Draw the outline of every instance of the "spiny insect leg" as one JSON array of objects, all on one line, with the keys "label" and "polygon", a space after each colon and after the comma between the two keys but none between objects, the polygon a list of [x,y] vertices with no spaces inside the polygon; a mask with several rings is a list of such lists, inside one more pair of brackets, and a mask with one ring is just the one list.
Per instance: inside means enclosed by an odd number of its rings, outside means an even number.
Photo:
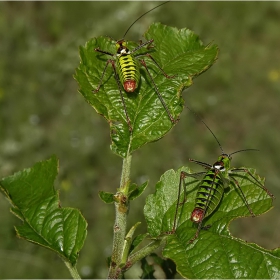
[{"label": "spiny insect leg", "polygon": [[[173,227],[171,231],[167,232],[167,234],[171,234],[175,233],[177,225],[177,221],[178,213],[179,206],[183,205],[186,201],[186,187],[184,181],[184,180],[189,174],[183,171],[181,171],[180,175],[180,179],[179,183],[178,192],[177,204],[176,206],[174,220]],[[180,202],[180,198],[182,186],[183,184],[184,192],[184,198],[182,202]]]},{"label": "spiny insect leg", "polygon": [[189,244],[193,243],[193,241],[197,239],[200,231],[201,229],[205,230],[209,230],[207,229],[211,228],[211,225],[202,226],[202,222],[203,220],[199,223],[197,231],[194,237],[188,242]]},{"label": "spiny insect leg", "polygon": [[[152,44],[154,40],[152,40],[154,39],[150,40],[146,43],[144,43],[144,45],[147,45],[147,49],[151,49],[154,48],[154,44],[153,46]],[[139,40],[139,46],[142,45],[143,43],[142,40]]]},{"label": "spiny insect leg", "polygon": [[237,180],[231,175],[229,175],[232,180],[233,180],[235,184],[239,189],[241,194],[246,206],[248,209],[252,217],[255,217],[256,216],[249,205],[247,200]]},{"label": "spiny insect leg", "polygon": [[98,85],[96,89],[91,91],[94,93],[98,92],[102,84],[103,79],[107,68],[108,64],[111,63],[111,60],[107,60],[107,61],[102,74]]},{"label": "spiny insect leg", "polygon": [[156,85],[144,60],[140,60],[141,63],[145,68],[152,82],[156,92],[160,100],[168,115],[170,120],[173,124],[177,123],[179,120],[179,118],[178,118],[175,120],[172,116],[163,98]]},{"label": "spiny insect leg", "polygon": [[206,168],[207,169],[211,169],[212,167],[210,164],[199,161],[193,159],[189,159],[190,162],[193,162]]},{"label": "spiny insect leg", "polygon": [[101,50],[98,48],[100,47],[94,49],[94,50],[103,54],[107,54],[108,55],[113,56],[115,55],[111,53],[103,50]]},{"label": "spiny insect leg", "polygon": [[[148,48],[151,48],[151,44],[152,44],[154,40],[152,39],[146,42],[142,43],[142,42],[140,39],[140,44],[134,49],[130,52],[131,54],[135,52],[145,46],[148,45]],[[141,56],[141,53],[140,55],[137,55],[134,57]]]},{"label": "spiny insect leg", "polygon": [[276,197],[263,185],[256,179],[248,169],[244,168],[235,168],[230,171],[235,172],[244,172],[248,174],[257,184],[260,188],[261,188],[273,199]]},{"label": "spiny insect leg", "polygon": [[170,79],[175,77],[177,75],[173,75],[171,76],[167,75],[165,72],[153,57],[148,53],[145,54],[145,55],[150,58],[161,71],[166,78]]},{"label": "spiny insect leg", "polygon": [[[103,79],[108,65],[110,62],[112,65],[112,60],[108,59],[110,60],[107,60],[107,62],[104,68],[103,72],[101,76],[100,81],[97,88],[94,90],[91,91],[94,93],[98,92],[102,84]],[[94,50],[103,54],[108,54],[106,55],[114,56],[113,54],[99,49],[100,48],[95,48]]]},{"label": "spiny insect leg", "polygon": [[[190,239],[188,243],[191,244],[189,243],[193,243],[193,241],[197,239],[200,231],[202,227],[202,223],[204,218],[204,215],[201,221],[202,222],[199,222],[197,230],[193,238],[191,240]],[[205,212],[204,210],[204,214],[205,216]]]},{"label": "spiny insect leg", "polygon": [[[144,53],[146,54],[141,54],[134,56],[137,58],[141,57],[142,56],[146,56],[151,59],[154,63],[160,70],[166,78],[170,79],[175,77],[177,75],[173,75],[171,76],[167,75],[167,74],[157,62],[149,53]],[[151,40],[145,43],[150,43],[150,45],[153,41]],[[154,46],[150,46],[151,49]],[[138,50],[139,48],[140,47],[136,48]],[[143,46],[143,45],[144,44],[140,45]]]}]

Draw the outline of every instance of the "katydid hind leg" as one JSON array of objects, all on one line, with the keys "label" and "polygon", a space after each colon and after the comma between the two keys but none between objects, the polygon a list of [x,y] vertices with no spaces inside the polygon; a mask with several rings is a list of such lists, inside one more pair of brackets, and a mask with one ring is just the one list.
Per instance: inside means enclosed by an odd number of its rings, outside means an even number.
[{"label": "katydid hind leg", "polygon": [[112,63],[112,60],[108,59],[110,60],[107,60],[106,64],[103,71],[98,85],[96,89],[91,91],[94,93],[97,93],[99,91],[102,84],[103,80],[105,74],[109,63],[113,64]]},{"label": "katydid hind leg", "polygon": [[[188,173],[181,171],[180,175],[180,179],[179,183],[178,192],[177,202],[175,212],[173,226],[172,230],[168,233],[172,234],[175,233],[177,225],[177,220],[179,219],[178,214],[179,207],[183,205],[186,201],[186,188],[184,180]],[[183,186],[184,193],[184,197],[182,202],[180,202],[180,199],[182,187]]]},{"label": "katydid hind leg", "polygon": [[230,177],[233,181],[234,183],[238,188],[240,192],[245,204],[249,211],[252,217],[255,217],[256,216],[250,206],[240,186],[237,180],[231,175]]},{"label": "katydid hind leg", "polygon": [[154,64],[158,67],[166,78],[171,79],[175,77],[177,75],[171,75],[173,76],[168,75],[158,63],[151,55],[150,53],[146,53],[145,55],[152,60]]},{"label": "katydid hind leg", "polygon": [[248,174],[256,183],[256,185],[263,189],[272,199],[275,199],[275,197],[261,182],[254,176],[253,175],[248,169],[244,168],[236,168],[232,169],[232,172],[243,172]]},{"label": "katydid hind leg", "polygon": [[156,92],[165,110],[169,117],[170,121],[174,124],[176,124],[179,120],[179,118],[175,119],[173,117],[170,111],[161,94],[153,79],[151,74],[144,60],[140,60],[141,63],[145,68],[148,74]]},{"label": "katydid hind leg", "polygon": [[[93,92],[94,93],[98,92],[102,84],[105,73],[109,63],[111,63],[113,66],[113,60],[109,59],[108,59],[105,66],[100,79],[99,83],[97,87]],[[97,52],[104,54],[109,55],[113,57],[115,55],[111,53],[106,51],[100,50],[98,46],[97,48],[93,49]]]},{"label": "katydid hind leg", "polygon": [[197,230],[193,238],[189,240],[188,244],[189,242],[189,244],[192,243],[193,243],[193,241],[197,239],[199,235],[201,228],[202,230],[202,225],[204,218],[204,216],[200,222],[199,222]]}]

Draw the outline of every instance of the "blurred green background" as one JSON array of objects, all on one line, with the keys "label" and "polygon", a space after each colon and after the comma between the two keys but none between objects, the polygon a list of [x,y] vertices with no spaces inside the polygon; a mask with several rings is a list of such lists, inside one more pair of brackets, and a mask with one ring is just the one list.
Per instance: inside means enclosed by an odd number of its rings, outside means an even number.
[{"label": "blurred green background", "polygon": [[[106,258],[111,252],[114,217],[114,206],[102,204],[98,197],[98,190],[114,192],[119,183],[122,160],[110,151],[109,129],[105,120],[95,112],[77,91],[77,84],[72,77],[79,62],[78,47],[94,36],[107,35],[120,40],[128,27],[140,15],[160,2],[114,2],[0,2],[0,176],[4,177],[56,154],[60,160],[60,171],[54,186],[60,189],[61,205],[80,208],[88,223],[88,236],[78,262],[78,269],[83,278],[103,278],[107,276]],[[280,155],[279,149],[280,137],[279,113],[280,97],[280,2],[171,2],[148,14],[133,26],[125,39],[138,41],[150,24],[157,21],[180,28],[186,27],[197,33],[205,44],[212,42],[220,47],[219,59],[212,68],[194,80],[194,85],[183,93],[186,103],[206,121],[228,153],[245,148],[258,148],[261,152],[241,153],[234,156],[232,164],[236,167],[246,166],[256,168],[259,174],[266,177],[266,186],[276,197],[273,210],[260,217],[240,219],[232,223],[230,228],[235,235],[270,249],[279,246],[280,181],[279,177]],[[181,116],[180,122],[162,140],[145,146],[134,154],[132,161],[132,180],[137,183],[150,179],[149,187],[141,198],[131,203],[128,226],[143,220],[142,208],[147,194],[154,191],[154,185],[165,171],[172,168],[176,169],[183,165],[188,165],[195,171],[200,171],[200,167],[188,163],[189,157],[210,163],[214,162],[220,153],[219,147],[206,127],[186,109]],[[9,205],[4,196],[0,195],[1,224],[0,229],[0,278],[70,278],[69,274],[62,261],[52,252],[16,238],[13,226],[21,222],[9,212]],[[140,272],[135,269],[127,277],[137,278]],[[145,222],[138,231],[145,232]]]}]

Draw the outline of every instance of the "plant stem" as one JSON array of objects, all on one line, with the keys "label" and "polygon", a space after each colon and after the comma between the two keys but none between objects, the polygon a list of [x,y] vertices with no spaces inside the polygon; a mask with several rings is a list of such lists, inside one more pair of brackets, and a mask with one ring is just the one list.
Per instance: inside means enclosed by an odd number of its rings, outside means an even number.
[{"label": "plant stem", "polygon": [[166,238],[162,238],[162,239],[153,241],[141,249],[133,254],[130,255],[127,262],[128,266],[126,269],[130,268],[133,265],[140,260],[151,254],[153,252],[159,247],[166,242]]},{"label": "plant stem", "polygon": [[108,276],[108,279],[117,279],[122,278],[122,272],[120,266],[121,263],[126,233],[126,229],[128,206],[128,198],[127,198],[129,187],[129,180],[131,164],[131,155],[129,155],[123,159],[123,164],[120,185],[118,191],[115,196],[115,208],[116,214],[114,228],[113,247],[110,265]]},{"label": "plant stem", "polygon": [[68,268],[73,279],[81,279],[81,278],[77,270],[76,266],[71,266],[73,265],[69,262],[65,260],[64,261],[64,262],[67,267]]},{"label": "plant stem", "polygon": [[120,191],[124,191],[127,196],[128,191],[128,187],[127,184],[129,181],[130,172],[131,166],[131,161],[132,155],[128,155],[127,157],[123,159],[122,173],[121,176],[120,187]]}]

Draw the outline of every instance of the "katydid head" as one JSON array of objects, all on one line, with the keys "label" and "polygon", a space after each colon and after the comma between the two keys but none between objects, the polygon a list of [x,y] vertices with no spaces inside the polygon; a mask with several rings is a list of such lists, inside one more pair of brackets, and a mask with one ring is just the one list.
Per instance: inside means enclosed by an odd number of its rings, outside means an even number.
[{"label": "katydid head", "polygon": [[214,163],[213,167],[218,171],[225,172],[223,171],[228,171],[230,168],[230,162],[232,158],[230,155],[223,153],[223,154],[219,156],[217,161],[218,162]]},{"label": "katydid head", "polygon": [[122,40],[118,40],[116,43],[116,45],[117,55],[121,56],[120,55],[128,54],[130,53],[128,47],[127,49],[127,44],[125,40],[124,39],[120,39]]},{"label": "katydid head", "polygon": [[223,171],[221,172],[228,171],[230,168],[230,162],[232,159],[232,155],[236,153],[247,151],[260,151],[256,149],[243,149],[234,152],[230,154],[223,153],[223,154],[219,156],[217,161],[213,166],[216,170]]}]

